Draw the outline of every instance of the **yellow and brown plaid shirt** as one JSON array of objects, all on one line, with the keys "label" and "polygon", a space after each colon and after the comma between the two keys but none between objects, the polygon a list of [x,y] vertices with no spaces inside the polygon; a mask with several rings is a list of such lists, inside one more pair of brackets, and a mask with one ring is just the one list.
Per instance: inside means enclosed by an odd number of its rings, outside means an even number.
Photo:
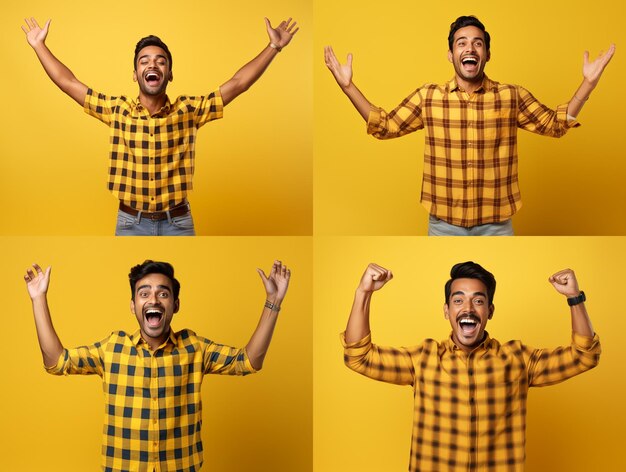
[{"label": "yellow and brown plaid shirt", "polygon": [[521,208],[521,198],[518,182],[517,127],[547,136],[561,137],[568,129],[579,125],[576,121],[567,119],[567,104],[560,105],[555,112],[541,104],[526,90],[520,86],[501,84],[485,77],[481,87],[471,95],[460,89],[454,78],[444,85],[427,84],[413,92],[396,108],[388,114],[383,109],[372,109],[369,116],[367,132],[380,139],[394,138],[425,128],[424,166],[421,196],[421,202],[431,215],[457,226],[468,227],[507,220]]},{"label": "yellow and brown plaid shirt", "polygon": [[487,335],[483,343],[469,354],[460,350],[450,338],[440,342],[430,339],[417,346],[406,348],[381,347],[372,344],[370,335],[355,343],[347,344],[342,333],[345,363],[349,368],[370,378],[401,385],[412,385],[414,392],[414,415],[411,454],[409,470],[414,472],[523,471],[525,456],[525,424],[526,400],[529,387],[550,385],[572,377],[596,366],[599,362],[600,344],[597,335],[592,338],[574,335],[570,346],[553,349],[533,349],[517,341],[510,341],[502,345]]},{"label": "yellow and brown plaid shirt", "polygon": [[201,396],[201,385],[204,374],[244,375],[255,372],[244,350],[217,344],[188,330],[172,333],[167,341],[155,351],[151,351],[137,330],[132,336],[122,331],[114,332],[104,340],[93,345],[64,350],[56,366],[45,369],[51,374],[96,374],[102,377],[105,417],[102,448],[102,469],[106,472],[128,471],[147,472],[199,471],[203,462],[201,434],[202,413]]},{"label": "yellow and brown plaid shirt", "polygon": [[108,188],[120,201],[137,210],[151,212],[167,210],[183,202],[192,185],[196,136],[198,128],[210,121],[221,118],[223,114],[223,103],[219,90],[205,96],[179,96],[173,104],[168,98],[165,106],[158,112],[151,116],[138,100],[129,100],[126,96],[110,97],[88,89],[84,110],[110,127],[110,147]]}]

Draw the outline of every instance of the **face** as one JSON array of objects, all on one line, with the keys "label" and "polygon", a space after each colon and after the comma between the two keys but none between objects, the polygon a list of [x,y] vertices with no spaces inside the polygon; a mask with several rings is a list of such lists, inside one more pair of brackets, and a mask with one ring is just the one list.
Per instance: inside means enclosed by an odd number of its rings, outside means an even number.
[{"label": "face", "polygon": [[456,31],[454,35],[454,39],[451,51],[448,51],[448,59],[453,64],[457,79],[469,82],[477,82],[482,81],[484,68],[490,58],[490,54],[485,44],[483,31],[474,26],[466,26]]},{"label": "face", "polygon": [[137,59],[136,70],[134,71],[133,80],[139,83],[140,91],[145,95],[157,96],[165,93],[167,85],[173,78],[166,52],[161,48],[157,46],[148,46],[140,50]]},{"label": "face", "polygon": [[467,278],[453,280],[451,287],[450,298],[444,306],[445,318],[449,320],[452,330],[452,336],[456,345],[465,352],[469,352],[483,341],[485,328],[489,319],[493,316],[494,306],[489,304],[487,300],[487,288],[480,280]]},{"label": "face", "polygon": [[131,311],[136,317],[140,327],[143,339],[153,348],[157,347],[165,341],[169,335],[170,325],[173,315],[179,310],[179,301],[174,299],[171,280],[163,274],[150,274],[136,282],[134,300],[131,300],[130,307]]}]

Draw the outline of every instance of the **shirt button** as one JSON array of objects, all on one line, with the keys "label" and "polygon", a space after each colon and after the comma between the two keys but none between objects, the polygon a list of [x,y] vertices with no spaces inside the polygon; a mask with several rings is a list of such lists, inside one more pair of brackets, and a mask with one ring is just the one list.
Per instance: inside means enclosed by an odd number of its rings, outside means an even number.
[{"label": "shirt button", "polygon": [[469,402],[471,403],[469,404],[473,404],[475,400],[473,397],[470,397]]},{"label": "shirt button", "polygon": [[[468,375],[471,375],[469,376],[473,375],[474,372],[473,369],[470,368],[468,371]],[[471,184],[471,181],[470,182]]]}]

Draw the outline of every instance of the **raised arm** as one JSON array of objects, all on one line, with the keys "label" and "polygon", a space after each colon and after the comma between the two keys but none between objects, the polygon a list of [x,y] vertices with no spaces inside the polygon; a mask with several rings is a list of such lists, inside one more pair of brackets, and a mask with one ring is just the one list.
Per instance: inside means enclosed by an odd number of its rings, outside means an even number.
[{"label": "raised arm", "polygon": [[291,18],[282,22],[274,29],[269,20],[265,17],[265,22],[270,42],[254,59],[249,62],[236,72],[234,76],[220,87],[220,91],[222,96],[224,106],[231,102],[238,96],[245,91],[260,78],[276,55],[286,47],[299,29]]},{"label": "raised arm", "polygon": [[[581,293],[579,289],[576,277],[573,270],[569,269],[565,269],[558,272],[550,277],[549,281],[559,293],[569,298],[578,297]],[[590,337],[594,337],[594,331],[584,303],[584,301],[570,306],[572,329],[573,333],[583,336]]]},{"label": "raised arm", "polygon": [[383,287],[387,282],[393,278],[392,272],[374,263],[370,263],[364,273],[357,288],[352,308],[347,325],[345,335],[345,341],[349,344],[360,340],[370,333],[370,326],[369,319],[371,298],[373,293]]},{"label": "raised arm", "polygon": [[70,70],[53,55],[46,45],[45,42],[48,33],[51,20],[48,20],[43,28],[39,26],[35,18],[25,19],[26,26],[21,26],[28,42],[34,50],[45,71],[54,83],[65,93],[77,102],[80,106],[84,105],[86,95],[88,90],[87,86],[78,80]]},{"label": "raised arm", "polygon": [[570,116],[575,117],[579,114],[584,104],[588,99],[591,93],[598,83],[606,66],[607,66],[615,52],[615,46],[613,43],[606,53],[600,52],[599,56],[593,61],[589,63],[589,55],[588,51],[584,51],[583,62],[583,81],[574,94],[568,106],[567,112]]},{"label": "raised arm", "polygon": [[324,49],[325,61],[326,65],[333,75],[337,83],[350,100],[365,121],[367,121],[371,109],[376,108],[362,93],[355,85],[352,80],[353,73],[352,68],[352,62],[353,58],[352,54],[348,54],[346,64],[340,64],[331,46],[326,46]]},{"label": "raised arm", "polygon": [[47,293],[50,279],[51,267],[47,267],[45,274],[39,265],[33,263],[33,267],[28,269],[24,277],[29,295],[31,299],[37,334],[42,354],[44,365],[48,367],[54,366],[57,362],[64,348],[53,326],[47,301]]},{"label": "raised arm", "polygon": [[268,277],[261,269],[257,269],[262,280],[266,293],[266,301],[262,311],[260,320],[245,349],[252,365],[256,370],[260,370],[263,366],[263,362],[270,344],[280,309],[288,288],[291,273],[287,266],[283,264],[279,261],[275,261]]}]

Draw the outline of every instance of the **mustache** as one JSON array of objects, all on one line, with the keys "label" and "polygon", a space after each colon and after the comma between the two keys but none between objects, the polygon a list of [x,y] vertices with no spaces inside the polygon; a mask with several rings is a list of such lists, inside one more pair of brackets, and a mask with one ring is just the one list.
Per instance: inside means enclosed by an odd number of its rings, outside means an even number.
[{"label": "mustache", "polygon": [[480,323],[480,318],[474,314],[470,313],[465,313],[458,315],[456,319],[457,323],[462,319],[470,319],[476,322],[476,323]]}]

